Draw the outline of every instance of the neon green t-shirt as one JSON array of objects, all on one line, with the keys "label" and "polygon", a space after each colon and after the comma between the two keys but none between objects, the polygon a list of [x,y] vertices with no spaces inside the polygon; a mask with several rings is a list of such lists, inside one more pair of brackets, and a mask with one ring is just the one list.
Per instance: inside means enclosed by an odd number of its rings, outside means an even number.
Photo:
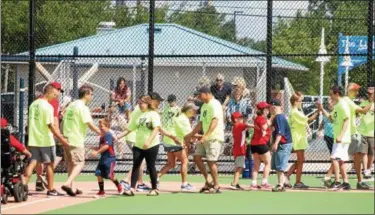
[{"label": "neon green t-shirt", "polygon": [[[175,127],[174,123],[174,119],[180,115],[180,109],[178,106],[170,107],[168,104],[167,106],[162,113],[162,126],[165,130],[173,135],[176,135]],[[175,143],[173,140],[168,137],[164,136],[163,138],[163,142],[170,145],[174,145]]]},{"label": "neon green t-shirt", "polygon": [[[349,118],[349,121],[351,116],[350,109],[347,105],[347,103],[344,99],[340,99],[338,103],[335,105],[331,115],[334,133],[334,140],[336,143],[336,139],[340,134],[342,130],[344,122],[345,119]],[[342,141],[342,143],[347,143],[348,145],[351,141],[351,126],[349,125],[346,131],[343,136]]]},{"label": "neon green t-shirt", "polygon": [[[358,132],[362,135],[368,137],[374,137],[374,103],[372,103],[372,105],[370,109],[365,115],[361,115],[361,122],[358,128]],[[360,106],[363,107],[367,106],[370,102],[368,100],[361,102]]]},{"label": "neon green t-shirt", "polygon": [[290,114],[288,120],[290,126],[292,137],[293,143],[293,149],[296,150],[303,150],[307,148],[308,146],[307,134],[306,127],[308,124],[308,117],[301,111],[296,108],[292,108],[290,112]]},{"label": "neon green t-shirt", "polygon": [[29,139],[28,145],[34,147],[48,147],[55,146],[55,143],[53,135],[48,126],[49,125],[53,125],[54,119],[53,108],[46,99],[37,99],[31,104],[29,108],[28,129]]},{"label": "neon green t-shirt", "polygon": [[211,99],[208,103],[204,103],[201,108],[201,113],[200,120],[202,123],[203,131],[204,135],[208,130],[213,119],[215,118],[219,121],[217,125],[211,134],[207,137],[207,141],[212,140],[224,141],[224,126],[223,115],[223,111],[221,103],[217,100],[215,99]]},{"label": "neon green t-shirt", "polygon": [[[135,147],[142,149],[146,140],[151,136],[152,130],[156,127],[160,127],[161,125],[160,115],[155,111],[146,111],[148,112],[143,112],[141,116],[136,120],[132,121],[129,125],[128,129],[132,131],[136,130],[136,136]],[[161,142],[160,141],[157,134],[154,139],[151,142],[149,148],[150,148],[159,144]]]},{"label": "neon green t-shirt", "polygon": [[353,135],[357,133],[356,118],[356,110],[360,107],[353,102],[349,97],[345,96],[344,98],[343,96],[344,101],[348,104],[350,111],[350,123],[351,131],[351,135]]},{"label": "neon green t-shirt", "polygon": [[68,139],[69,144],[73,146],[82,148],[84,145],[88,127],[87,123],[93,122],[91,115],[91,113],[89,109],[83,101],[79,99],[71,103],[67,108],[65,113],[63,117],[63,132],[64,136]]},{"label": "neon green t-shirt", "polygon": [[[175,134],[178,139],[181,143],[184,143],[184,137],[192,131],[192,126],[191,126],[189,118],[184,114],[183,113],[176,117],[174,118],[175,132]],[[176,145],[175,141],[171,144]]]},{"label": "neon green t-shirt", "polygon": [[[139,105],[136,105],[134,109],[130,115],[130,120],[128,125],[129,127],[129,124],[133,121],[135,121],[144,113],[140,110]],[[128,143],[129,142],[135,143],[136,141],[136,132],[135,130],[131,132],[125,137],[125,139]]]}]

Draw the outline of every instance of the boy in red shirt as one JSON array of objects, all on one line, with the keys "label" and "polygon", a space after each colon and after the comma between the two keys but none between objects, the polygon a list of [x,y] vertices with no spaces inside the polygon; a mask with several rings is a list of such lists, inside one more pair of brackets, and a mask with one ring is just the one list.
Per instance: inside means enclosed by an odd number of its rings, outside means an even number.
[{"label": "boy in red shirt", "polygon": [[234,190],[239,190],[237,189],[243,190],[243,189],[238,183],[240,175],[245,167],[246,145],[245,143],[246,139],[246,132],[248,128],[252,128],[255,126],[248,124],[244,123],[243,115],[239,112],[234,112],[231,117],[234,124],[232,132],[233,137],[234,141],[233,148],[233,155],[235,159],[235,171],[233,183],[231,184],[230,188]]},{"label": "boy in red shirt", "polygon": [[[10,146],[15,148],[16,150],[22,153],[28,157],[29,159],[32,156],[30,152],[26,149],[24,145],[17,140],[16,137],[15,137],[11,134],[9,138],[10,144]],[[8,123],[6,119],[5,118],[1,118],[1,128],[6,128],[8,125]]]}]

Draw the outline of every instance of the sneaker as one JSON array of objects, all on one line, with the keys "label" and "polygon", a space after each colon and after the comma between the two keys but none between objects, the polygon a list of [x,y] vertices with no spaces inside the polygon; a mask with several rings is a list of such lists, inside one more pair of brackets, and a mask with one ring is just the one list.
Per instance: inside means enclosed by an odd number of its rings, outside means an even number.
[{"label": "sneaker", "polygon": [[201,188],[199,192],[202,193],[206,191],[209,191],[211,187],[212,188],[213,188],[213,184],[211,183],[206,182],[204,186],[204,187]]},{"label": "sneaker", "polygon": [[365,172],[364,170],[363,177],[365,179],[371,179],[372,178],[371,171],[372,170],[366,170]]},{"label": "sneaker", "polygon": [[272,189],[272,192],[285,192],[286,191],[284,186],[277,185],[277,186]]},{"label": "sneaker", "polygon": [[129,183],[123,180],[121,180],[120,183],[124,191],[125,190],[130,190],[131,187]]},{"label": "sneaker", "polygon": [[357,185],[357,190],[370,190],[371,188],[370,184],[369,184],[366,182],[358,182]]},{"label": "sneaker", "polygon": [[307,189],[310,187],[306,185],[301,182],[300,183],[296,183],[294,186],[294,189]]},{"label": "sneaker", "polygon": [[251,190],[257,190],[262,188],[258,185],[256,183],[254,186],[254,184],[250,186]]},{"label": "sneaker", "polygon": [[222,193],[219,186],[218,188],[211,187],[209,190],[210,193],[217,194],[221,194]]},{"label": "sneaker", "polygon": [[326,179],[322,179],[322,182],[325,188],[326,186],[327,188],[331,186],[333,183],[331,179],[325,180]]},{"label": "sneaker", "polygon": [[40,181],[36,181],[35,188],[37,192],[41,192],[45,190],[45,187],[44,187],[42,182]]},{"label": "sneaker", "polygon": [[334,189],[334,190],[339,188],[341,185],[341,183],[339,182],[333,182],[329,187],[329,188]]},{"label": "sneaker", "polygon": [[77,189],[76,190],[75,194],[78,195],[82,195],[83,193],[81,190]]},{"label": "sneaker", "polygon": [[120,195],[122,195],[124,191],[124,190],[121,184],[118,184],[117,187],[119,196]]},{"label": "sneaker", "polygon": [[267,183],[265,183],[261,185],[261,189],[272,189],[272,185]]},{"label": "sneaker", "polygon": [[293,188],[293,187],[289,181],[286,183],[285,182],[283,187],[285,188],[289,188],[287,189]]},{"label": "sneaker", "polygon": [[73,197],[76,196],[76,193],[74,192],[73,191],[70,187],[66,186],[62,186],[61,189],[67,193],[68,195]]},{"label": "sneaker", "polygon": [[101,198],[105,197],[105,192],[103,191],[99,191],[95,196],[94,194],[94,198]]},{"label": "sneaker", "polygon": [[194,189],[194,187],[188,183],[189,184],[183,185],[181,185],[181,190],[184,191],[190,191]]},{"label": "sneaker", "polygon": [[351,190],[351,185],[348,183],[343,183],[340,188],[340,189],[344,190],[348,190],[346,191]]},{"label": "sneaker", "polygon": [[49,191],[47,191],[47,196],[50,197],[63,196],[65,195],[58,192],[54,189],[55,190]]},{"label": "sneaker", "polygon": [[147,185],[143,183],[143,184],[138,185],[137,187],[137,191],[140,192],[144,192],[152,190],[151,189],[151,188],[147,186]]}]

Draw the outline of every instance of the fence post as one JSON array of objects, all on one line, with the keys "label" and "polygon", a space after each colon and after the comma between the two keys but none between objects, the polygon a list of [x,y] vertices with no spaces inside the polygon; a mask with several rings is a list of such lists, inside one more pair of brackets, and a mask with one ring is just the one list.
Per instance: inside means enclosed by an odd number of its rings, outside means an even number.
[{"label": "fence post", "polygon": [[149,47],[148,66],[148,93],[152,92],[153,90],[153,79],[154,59],[154,37],[155,13],[155,0],[150,0],[149,17]]},{"label": "fence post", "polygon": [[373,58],[373,42],[374,30],[374,13],[373,15],[374,7],[374,0],[369,0],[368,9],[368,45],[367,66],[367,85],[370,86],[370,85],[373,80],[372,74]]},{"label": "fence post", "polygon": [[[115,86],[114,81],[111,77],[110,82],[110,90],[113,91],[114,91]],[[109,104],[110,102],[110,108],[112,106],[112,102],[111,95],[110,93],[110,99],[109,97],[110,101]]]},{"label": "fence post", "polygon": [[75,61],[77,56],[78,56],[78,48],[76,45],[73,49],[73,97],[74,99],[78,99],[78,73],[76,63]]},{"label": "fence post", "polygon": [[35,63],[36,65],[35,52],[35,0],[30,0],[29,5],[29,66],[28,95],[28,105],[29,107],[34,100],[35,94],[35,72],[36,68]]},{"label": "fence post", "polygon": [[19,106],[19,128],[20,136],[19,134],[20,142],[23,143],[24,143],[24,96],[25,92],[24,79],[22,78],[20,78],[20,89]]},{"label": "fence post", "polygon": [[272,24],[273,0],[267,0],[267,41],[266,60],[266,89],[267,101],[270,102],[272,98],[272,50]]}]

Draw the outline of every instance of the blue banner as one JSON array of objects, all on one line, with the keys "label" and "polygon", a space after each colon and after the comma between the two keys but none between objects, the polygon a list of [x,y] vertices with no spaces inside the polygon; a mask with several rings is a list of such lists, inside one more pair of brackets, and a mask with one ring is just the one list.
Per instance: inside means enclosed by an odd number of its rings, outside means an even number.
[{"label": "blue banner", "polygon": [[[339,35],[339,54],[345,54],[347,40],[348,38],[349,44],[349,54],[365,54],[367,55],[368,51],[367,47],[368,37],[366,36],[349,36]],[[350,56],[353,66],[348,69],[350,70],[361,65],[362,64],[367,63],[367,56],[354,56]],[[344,60],[344,56],[339,56],[338,63],[339,63],[338,68],[338,75],[339,77],[346,72],[346,67],[342,66],[341,65]],[[373,41],[374,41],[373,46],[374,55],[373,59],[375,59],[375,38],[374,36]]]}]

